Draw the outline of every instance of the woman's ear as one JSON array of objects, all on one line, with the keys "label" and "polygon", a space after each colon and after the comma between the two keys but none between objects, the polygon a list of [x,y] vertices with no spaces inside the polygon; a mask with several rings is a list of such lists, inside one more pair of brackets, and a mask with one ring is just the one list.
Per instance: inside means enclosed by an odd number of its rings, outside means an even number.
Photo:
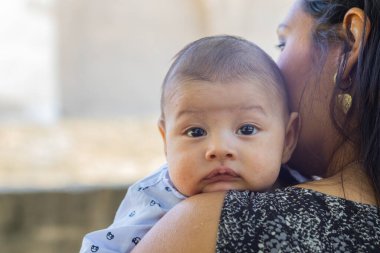
[{"label": "woman's ear", "polygon": [[161,117],[158,122],[158,125],[159,131],[163,140],[164,145],[164,149],[165,155],[167,154],[166,145],[166,137],[165,124],[165,120]]},{"label": "woman's ear", "polygon": [[290,115],[288,123],[286,128],[285,137],[284,147],[282,157],[282,164],[284,164],[289,161],[290,158],[297,144],[299,134],[300,130],[300,126],[301,124],[299,114],[293,111]]},{"label": "woman's ear", "polygon": [[369,19],[362,9],[354,7],[348,10],[343,20],[343,31],[347,36],[347,38],[351,47],[348,53],[347,62],[342,76],[342,80],[348,78],[350,73],[355,65],[358,61],[359,54],[362,46],[363,48],[366,43],[371,29],[371,24]]}]

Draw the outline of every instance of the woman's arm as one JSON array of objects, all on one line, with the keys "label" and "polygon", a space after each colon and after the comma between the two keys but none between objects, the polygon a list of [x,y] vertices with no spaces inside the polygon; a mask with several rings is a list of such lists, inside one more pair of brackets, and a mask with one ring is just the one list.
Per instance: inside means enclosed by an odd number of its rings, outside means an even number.
[{"label": "woman's arm", "polygon": [[208,193],[196,195],[185,200],[178,204],[172,209],[148,232],[132,252],[135,253],[142,252],[147,253],[179,253],[192,253],[196,252],[211,253],[215,252],[219,220],[225,194],[224,192],[217,192],[215,193]]}]

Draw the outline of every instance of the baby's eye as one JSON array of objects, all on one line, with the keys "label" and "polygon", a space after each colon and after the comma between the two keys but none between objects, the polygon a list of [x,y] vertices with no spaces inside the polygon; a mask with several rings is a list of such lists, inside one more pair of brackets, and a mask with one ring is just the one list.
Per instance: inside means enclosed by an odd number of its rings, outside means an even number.
[{"label": "baby's eye", "polygon": [[196,138],[199,137],[205,136],[207,133],[204,129],[197,127],[192,128],[188,129],[185,133],[187,136]]},{"label": "baby's eye", "polygon": [[258,130],[254,125],[250,124],[246,124],[242,126],[236,131],[237,134],[242,135],[252,135],[256,134]]}]

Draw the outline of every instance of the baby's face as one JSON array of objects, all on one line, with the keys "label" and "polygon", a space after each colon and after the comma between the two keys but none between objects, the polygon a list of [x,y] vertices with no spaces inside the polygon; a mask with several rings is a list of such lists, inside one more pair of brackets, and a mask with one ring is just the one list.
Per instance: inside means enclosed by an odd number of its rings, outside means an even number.
[{"label": "baby's face", "polygon": [[232,189],[246,189],[258,191],[267,189],[273,185],[278,176],[281,164],[284,160],[283,154],[286,130],[289,117],[282,107],[284,103],[278,94],[265,87],[257,81],[239,81],[227,84],[194,81],[190,83],[177,85],[173,92],[168,92],[166,103],[164,107],[165,123],[160,128],[164,138],[167,160],[169,167],[169,174],[174,184],[181,193],[188,196],[204,192],[222,191]]}]

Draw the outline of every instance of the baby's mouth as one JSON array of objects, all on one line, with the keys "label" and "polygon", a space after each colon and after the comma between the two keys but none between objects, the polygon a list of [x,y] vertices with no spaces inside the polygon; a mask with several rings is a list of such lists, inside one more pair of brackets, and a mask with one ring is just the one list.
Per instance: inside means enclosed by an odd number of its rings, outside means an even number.
[{"label": "baby's mouth", "polygon": [[209,173],[203,180],[209,183],[220,181],[231,181],[235,180],[240,177],[235,171],[230,168],[226,167],[218,167]]}]

